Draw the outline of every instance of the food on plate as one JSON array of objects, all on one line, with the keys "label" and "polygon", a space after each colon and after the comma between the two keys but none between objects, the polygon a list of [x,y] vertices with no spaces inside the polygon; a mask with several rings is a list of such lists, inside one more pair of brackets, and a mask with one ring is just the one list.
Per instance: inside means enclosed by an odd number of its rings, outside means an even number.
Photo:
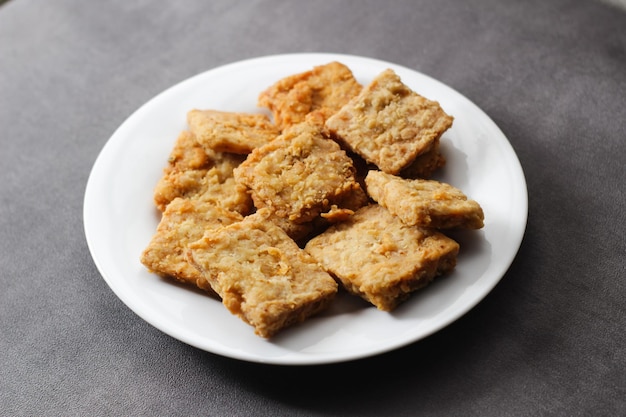
[{"label": "food on plate", "polygon": [[245,155],[240,155],[216,151],[202,147],[197,141],[195,135],[187,130],[183,130],[178,137],[168,159],[168,165],[163,169],[163,174],[156,186],[153,195],[155,204],[159,210],[163,211],[171,201],[178,197],[194,199],[214,203],[224,208],[236,211],[244,215],[250,213],[253,207],[253,203],[245,188],[234,180],[233,169],[245,159]]},{"label": "food on plate", "polygon": [[328,308],[340,288],[371,303],[380,310],[391,311],[438,276],[450,273],[456,266],[459,244],[444,234],[450,228],[482,228],[484,216],[480,205],[451,185],[428,179],[447,164],[440,145],[443,133],[454,123],[437,102],[424,98],[405,85],[393,70],[385,70],[364,87],[359,84],[348,67],[336,61],[280,79],[259,94],[258,105],[269,110],[272,115],[229,112],[216,109],[191,109],[187,114],[188,129],[179,134],[154,193],[154,203],[163,216],[140,261],[152,272],[201,288],[219,298],[228,310],[253,327],[256,335],[267,338]]},{"label": "food on plate", "polygon": [[395,175],[409,166],[418,156],[431,149],[433,143],[453,124],[453,118],[444,112],[438,102],[429,100],[413,91],[401,81],[400,77],[390,68],[380,74],[355,97],[334,114],[326,120],[326,126],[332,136],[350,149],[364,158],[367,162],[375,164],[380,170]]},{"label": "food on plate", "polygon": [[209,230],[202,239],[190,245],[189,257],[220,297],[228,310],[254,327],[256,334],[263,337],[271,337],[283,328],[302,321],[327,307],[336,294],[338,287],[334,279],[325,271],[280,228],[264,217],[270,213],[264,208],[243,220],[216,230]]},{"label": "food on plate", "polygon": [[259,106],[267,108],[273,113],[274,123],[282,130],[289,126],[303,122],[308,114],[316,111],[324,119],[336,112],[353,97],[360,92],[362,86],[357,82],[349,68],[340,62],[332,62],[324,65],[317,66],[308,71],[288,76],[281,79],[260,94],[258,100]]},{"label": "food on plate", "polygon": [[211,110],[201,110],[195,109],[188,112],[187,119],[190,130],[195,136],[198,143],[204,147],[219,152],[225,152],[241,154],[247,154],[255,148],[263,145],[274,139],[280,132],[267,115],[261,114],[240,113]]},{"label": "food on plate", "polygon": [[235,180],[248,187],[256,207],[267,207],[277,215],[297,223],[311,222],[321,214],[330,210],[332,205],[337,205],[353,193],[359,193],[360,186],[355,178],[355,169],[351,160],[337,143],[325,137],[316,125],[305,122],[287,128],[284,133],[268,144],[254,150],[242,164],[234,170]]},{"label": "food on plate", "polygon": [[406,225],[445,229],[481,229],[484,225],[484,214],[482,209],[476,201],[468,199],[462,191],[448,184],[432,180],[418,179],[408,180],[379,171],[370,171],[365,180],[368,194],[376,201],[402,220]]},{"label": "food on plate", "polygon": [[238,213],[224,209],[214,204],[193,199],[175,198],[166,208],[157,227],[157,229],[150,242],[141,255],[140,261],[151,271],[165,277],[171,277],[182,283],[196,286],[211,293],[213,290],[203,275],[192,265],[187,261],[186,252],[189,244],[198,240],[204,235],[205,231],[241,221],[243,217]]},{"label": "food on plate", "polygon": [[423,153],[417,156],[412,163],[401,171],[398,175],[404,178],[413,178],[411,179],[420,178],[427,179],[432,177],[434,173],[445,165],[446,160],[440,149],[440,141],[438,137],[433,143],[430,148]]},{"label": "food on plate", "polygon": [[437,276],[451,271],[456,266],[456,258],[459,248],[457,242],[434,230],[410,226],[405,224],[383,207],[376,204],[372,204],[362,208],[347,220],[333,225],[319,235],[309,240],[305,247],[305,251],[312,255],[323,267],[339,280],[346,290],[365,299],[375,305],[379,310],[392,311],[413,292],[425,286]]}]

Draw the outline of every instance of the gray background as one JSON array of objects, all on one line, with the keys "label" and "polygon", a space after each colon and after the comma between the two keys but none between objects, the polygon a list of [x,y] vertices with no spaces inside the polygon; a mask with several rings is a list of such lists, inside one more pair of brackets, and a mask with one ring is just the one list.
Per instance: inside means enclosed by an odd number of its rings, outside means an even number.
[{"label": "gray background", "polygon": [[[260,1],[36,0],[12,0],[0,6],[0,315],[0,416],[56,415],[377,416],[536,416],[614,416],[626,414],[625,292],[626,218],[625,208],[626,112],[626,12],[612,4],[581,0]],[[253,364],[221,357],[192,348],[156,330],[136,316],[109,289],[95,267],[85,242],[82,220],[83,195],[90,169],[105,142],[126,117],[160,91],[186,78],[216,66],[251,57],[288,52],[335,52],[362,55],[398,63],[436,78],[458,90],[488,113],[508,137],[524,168],[529,190],[529,218],[526,234],[516,260],[493,292],[464,317],[431,337],[388,354],[354,362],[312,367],[288,367]]]}]

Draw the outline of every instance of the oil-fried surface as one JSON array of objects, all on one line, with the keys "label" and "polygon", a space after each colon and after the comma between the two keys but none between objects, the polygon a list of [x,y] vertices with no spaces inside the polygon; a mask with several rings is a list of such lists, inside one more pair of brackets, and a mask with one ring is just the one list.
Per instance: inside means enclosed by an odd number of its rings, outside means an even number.
[{"label": "oil-fried surface", "polygon": [[165,277],[170,277],[184,283],[197,286],[212,293],[210,285],[198,270],[186,260],[186,251],[189,244],[201,238],[207,230],[221,227],[242,220],[242,216],[237,213],[223,209],[213,204],[195,200],[176,198],[168,205],[163,214],[155,234],[141,256],[141,262],[151,271]]},{"label": "oil-fried surface", "polygon": [[381,206],[373,204],[361,209],[344,222],[332,226],[323,233],[310,240],[305,248],[326,270],[338,279],[348,291],[365,299],[381,310],[392,311],[413,292],[427,285],[437,276],[450,271],[455,267],[459,246],[455,241],[436,231],[417,227],[408,226]]},{"label": "oil-fried surface", "polygon": [[337,293],[337,284],[333,278],[321,268],[313,258],[298,247],[294,241],[280,228],[266,218],[268,214],[266,210],[261,210],[242,221],[206,234],[203,238],[190,246],[189,256],[222,299],[223,303],[231,313],[235,314],[254,327],[255,333],[263,337],[270,337],[283,328],[299,322],[327,307]]},{"label": "oil-fried surface", "polygon": [[453,118],[445,113],[438,103],[421,96],[402,83],[400,78],[393,70],[389,69],[380,74],[354,98],[326,121],[326,127],[333,136],[342,142],[354,152],[362,156],[367,162],[372,163],[385,172],[396,174],[411,164],[417,156],[429,150],[434,141],[452,125]]},{"label": "oil-fried surface", "polygon": [[214,110],[202,110],[194,109],[187,113],[187,119],[190,130],[195,136],[198,143],[205,148],[220,152],[246,154],[276,138],[280,132],[267,116],[263,114],[257,114],[226,112]]},{"label": "oil-fried surface", "polygon": [[300,223],[312,221],[321,213],[328,211],[332,205],[339,204],[350,195],[358,191],[360,186],[355,179],[355,169],[351,160],[337,143],[323,136],[317,126],[306,123],[301,123],[290,128],[275,140],[260,148],[255,149],[241,165],[235,169],[234,174],[237,181],[249,188],[256,207],[267,207],[279,216]]},{"label": "oil-fried surface", "polygon": [[338,62],[333,62],[315,67],[312,70],[286,77],[280,80],[259,95],[258,102],[259,106],[268,108],[273,114],[275,124],[283,130],[290,126],[304,121],[307,114],[316,111],[325,119],[332,115],[351,99],[359,93],[362,87],[356,80],[348,67]]},{"label": "oil-fried surface", "polygon": [[244,186],[234,182],[233,170],[245,159],[245,155],[213,151],[200,145],[191,131],[184,130],[180,133],[170,154],[167,165],[163,171],[163,176],[159,179],[153,194],[155,204],[159,210],[164,211],[168,204],[177,197],[193,199],[213,203],[227,209],[236,211],[244,215],[249,214],[253,207],[253,203]]},{"label": "oil-fried surface", "polygon": [[484,215],[482,208],[476,201],[468,199],[462,191],[448,184],[433,180],[415,179],[411,180],[405,179],[378,171],[370,171],[365,180],[368,194],[376,201],[407,224],[442,229],[479,229],[483,227]]}]

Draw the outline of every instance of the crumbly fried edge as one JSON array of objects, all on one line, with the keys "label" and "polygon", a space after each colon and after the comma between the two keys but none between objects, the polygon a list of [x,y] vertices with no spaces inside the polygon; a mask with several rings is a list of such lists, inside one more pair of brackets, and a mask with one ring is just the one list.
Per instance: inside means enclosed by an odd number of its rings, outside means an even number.
[{"label": "crumbly fried edge", "polygon": [[371,170],[365,180],[368,194],[376,201],[402,220],[406,224],[442,229],[481,229],[484,225],[484,214],[482,208],[476,201],[468,199],[462,191],[449,184],[433,180],[417,179],[405,179],[379,171]]},{"label": "crumbly fried edge", "polygon": [[417,156],[414,161],[401,171],[398,175],[404,178],[415,179],[419,178],[426,179],[430,178],[440,169],[446,165],[446,159],[440,149],[440,140],[438,137],[432,144],[430,149]]},{"label": "crumbly fried edge", "polygon": [[233,174],[233,170],[244,160],[245,156],[222,152],[217,152],[199,145],[193,132],[186,130],[180,133],[169,156],[167,164],[163,170],[163,174],[154,189],[153,196],[155,205],[160,211],[164,211],[168,204],[174,199],[178,197],[209,202],[240,213],[244,216],[252,212],[253,203],[245,187],[235,182]]},{"label": "crumbly fried edge", "polygon": [[201,146],[215,151],[242,154],[246,154],[276,138],[280,132],[267,115],[263,114],[227,112],[214,110],[205,110],[193,109],[187,113],[187,119],[190,130],[195,136],[197,141]]},{"label": "crumbly fried edge", "polygon": [[266,338],[271,337],[286,327],[299,323],[326,308],[334,298],[338,287],[334,279],[327,273],[280,228],[267,219],[268,211],[263,209],[239,222],[205,234],[203,238],[190,245],[188,256],[222,299],[223,303],[229,311],[254,327],[256,335]]},{"label": "crumbly fried edge", "polygon": [[307,114],[317,111],[324,120],[329,117],[337,111],[353,97],[361,91],[362,87],[355,79],[351,70],[343,64],[338,62],[331,62],[327,64],[315,67],[311,70],[288,76],[278,81],[260,94],[258,100],[258,105],[269,109],[273,116],[275,124],[282,130],[290,126],[303,122]]},{"label": "crumbly fried edge", "polygon": [[393,70],[387,69],[378,75],[371,83],[364,87],[359,95],[352,99],[337,112],[326,120],[325,126],[332,136],[354,152],[362,156],[367,162],[375,164],[381,170],[395,175],[406,168],[420,155],[428,151],[432,145],[452,124],[453,118],[444,112],[438,102],[429,100],[410,89]]},{"label": "crumbly fried edge", "polygon": [[334,205],[338,206],[361,188],[355,177],[355,169],[351,160],[337,143],[323,136],[318,126],[305,122],[291,127],[276,139],[260,148],[255,149],[241,165],[234,170],[234,175],[237,182],[249,188],[256,208],[268,208],[278,216],[296,223],[304,223],[312,221],[322,213],[327,212]]},{"label": "crumbly fried edge", "polygon": [[142,253],[140,259],[141,263],[152,272],[164,277],[172,278],[181,283],[196,286],[214,295],[214,293],[208,282],[196,268],[186,260],[186,251],[189,244],[201,238],[206,230],[215,229],[244,219],[241,215],[202,201],[175,198],[166,208],[151,240]]},{"label": "crumbly fried edge", "polygon": [[383,311],[393,311],[415,291],[426,286],[436,277],[447,273],[454,269],[459,246],[455,241],[434,230],[407,226],[381,206],[373,204],[359,210],[346,221],[332,226],[326,231],[310,240],[304,248],[332,275],[337,278],[348,292],[361,297]]}]

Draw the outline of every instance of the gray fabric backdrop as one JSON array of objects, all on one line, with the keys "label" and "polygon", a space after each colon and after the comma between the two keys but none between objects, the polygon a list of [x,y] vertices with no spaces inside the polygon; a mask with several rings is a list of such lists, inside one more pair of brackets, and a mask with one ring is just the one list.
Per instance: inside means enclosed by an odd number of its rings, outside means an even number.
[{"label": "gray fabric backdrop", "polygon": [[[508,415],[613,416],[626,414],[625,290],[626,220],[625,172],[626,148],[626,12],[604,3],[579,0],[514,0],[262,1],[162,2],[142,0],[82,1],[75,0],[13,0],[0,6],[0,353],[0,415],[55,415],[377,416],[381,415],[502,416]],[[309,51],[350,53],[395,62],[435,77],[464,94],[489,114],[509,138],[524,168],[529,190],[529,218],[525,238],[511,269],[488,297],[461,319],[427,339],[388,354],[349,363],[311,367],[280,367],[239,362],[195,349],[165,335],[137,317],[109,289],[95,267],[85,241],[82,220],[84,190],[90,169],[105,142],[126,117],[158,92],[190,76],[225,63],[268,54]]]}]

